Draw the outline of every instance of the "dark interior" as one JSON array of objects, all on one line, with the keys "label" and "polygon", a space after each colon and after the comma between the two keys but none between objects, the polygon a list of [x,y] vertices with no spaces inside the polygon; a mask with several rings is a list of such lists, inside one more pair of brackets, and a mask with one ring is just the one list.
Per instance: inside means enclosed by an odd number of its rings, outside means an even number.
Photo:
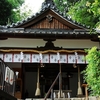
[{"label": "dark interior", "polygon": [[[50,73],[52,75],[53,73],[53,75],[59,72],[59,68],[60,64],[54,63],[46,63],[42,64],[32,63],[23,63],[24,67],[26,72],[32,72],[30,71],[35,72],[37,72],[38,67],[40,67],[40,73],[46,73],[44,74],[48,76]],[[82,71],[86,66],[86,64],[61,64],[61,68],[62,72],[77,72],[77,68],[74,68],[74,65],[79,66],[80,66],[80,70]]]},{"label": "dark interior", "polygon": [[[44,84],[45,86],[45,92],[47,93],[50,87],[54,81],[58,74],[60,70],[60,64],[54,63],[50,64],[52,63],[46,63],[42,64],[36,63],[29,63],[31,64],[27,63],[23,63],[22,65],[24,69],[22,70],[25,72],[37,72],[38,70],[38,66],[40,70],[40,72],[39,77],[40,75],[40,79],[41,89]],[[67,85],[67,89],[70,90],[70,85],[69,78],[74,77],[74,74],[72,73],[78,73],[78,69],[77,67],[75,68],[74,69],[75,65],[78,66],[80,66],[80,72],[85,69],[86,65],[86,64],[61,64],[62,80],[62,89],[64,90],[66,89],[66,85]],[[59,77],[53,88],[55,90],[59,90]],[[23,90],[23,94],[25,91],[26,90]],[[24,75],[23,73],[23,77],[25,77]],[[24,84],[23,85],[24,87]]]}]

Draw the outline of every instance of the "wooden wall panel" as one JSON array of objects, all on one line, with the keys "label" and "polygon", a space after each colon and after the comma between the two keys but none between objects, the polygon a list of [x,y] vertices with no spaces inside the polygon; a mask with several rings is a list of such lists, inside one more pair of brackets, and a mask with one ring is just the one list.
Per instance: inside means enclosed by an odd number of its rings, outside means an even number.
[{"label": "wooden wall panel", "polygon": [[50,28],[54,29],[54,24],[55,26],[54,21],[54,17],[52,21],[50,24]]},{"label": "wooden wall panel", "polygon": [[50,21],[46,18],[36,23],[30,27],[28,28],[41,28],[39,29],[44,28],[58,29],[71,29],[71,28],[65,25],[56,19],[54,18],[53,17],[52,21]]},{"label": "wooden wall panel", "polygon": [[45,27],[46,23],[43,19],[40,23],[41,23],[41,28]]},{"label": "wooden wall panel", "polygon": [[54,29],[58,29],[58,20],[54,19]]},{"label": "wooden wall panel", "polygon": [[59,25],[59,28],[63,29],[63,25],[60,21],[58,25]]}]

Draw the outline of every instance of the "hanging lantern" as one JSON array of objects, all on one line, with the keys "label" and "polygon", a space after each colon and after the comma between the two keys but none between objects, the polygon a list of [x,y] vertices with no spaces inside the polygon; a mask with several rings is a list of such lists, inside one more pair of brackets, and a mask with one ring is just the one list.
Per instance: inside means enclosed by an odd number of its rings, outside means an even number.
[{"label": "hanging lantern", "polygon": [[20,57],[21,61],[23,61],[23,52],[20,52],[21,59]]}]

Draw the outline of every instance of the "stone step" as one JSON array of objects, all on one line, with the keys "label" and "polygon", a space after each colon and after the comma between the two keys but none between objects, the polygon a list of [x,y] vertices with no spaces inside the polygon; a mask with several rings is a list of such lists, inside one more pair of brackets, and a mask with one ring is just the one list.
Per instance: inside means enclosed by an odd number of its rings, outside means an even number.
[{"label": "stone step", "polygon": [[[100,99],[96,98],[98,97],[92,96],[91,97],[85,98],[86,97],[80,98],[75,98],[77,97],[69,98],[54,98],[54,100],[100,100]],[[44,100],[44,98],[27,98],[25,99],[16,99],[19,100]],[[51,98],[47,98],[46,100],[53,100]]]}]

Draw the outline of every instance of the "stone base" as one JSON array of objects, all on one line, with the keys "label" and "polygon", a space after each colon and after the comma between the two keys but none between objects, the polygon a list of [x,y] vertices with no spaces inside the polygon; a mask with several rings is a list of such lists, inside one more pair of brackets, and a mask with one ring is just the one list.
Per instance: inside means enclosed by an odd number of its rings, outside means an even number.
[{"label": "stone base", "polygon": [[79,98],[83,98],[84,97],[85,99],[85,95],[80,94],[76,96]]},{"label": "stone base", "polygon": [[[67,98],[54,98],[54,100],[100,100],[100,97],[90,96],[88,98],[82,97],[81,98],[79,97]],[[19,100],[44,100],[44,98],[28,98],[26,99],[16,99]],[[47,98],[46,100],[53,100],[51,98]]]}]

